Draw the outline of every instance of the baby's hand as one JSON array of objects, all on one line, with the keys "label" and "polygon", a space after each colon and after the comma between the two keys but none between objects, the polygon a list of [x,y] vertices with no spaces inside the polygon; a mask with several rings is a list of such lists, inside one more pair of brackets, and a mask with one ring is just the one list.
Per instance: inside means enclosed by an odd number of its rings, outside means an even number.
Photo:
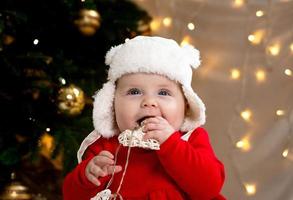
[{"label": "baby's hand", "polygon": [[94,184],[98,186],[102,183],[97,178],[104,177],[113,173],[114,172],[116,173],[121,171],[122,169],[122,167],[117,165],[115,167],[114,164],[114,156],[108,151],[101,151],[98,155],[92,158],[87,165],[85,170],[85,174],[88,180]]},{"label": "baby's hand", "polygon": [[161,144],[169,138],[175,131],[175,129],[171,126],[167,120],[162,117],[157,116],[155,117],[148,118],[142,122],[143,127],[143,131],[145,132],[144,140],[150,139],[154,139],[158,141]]}]

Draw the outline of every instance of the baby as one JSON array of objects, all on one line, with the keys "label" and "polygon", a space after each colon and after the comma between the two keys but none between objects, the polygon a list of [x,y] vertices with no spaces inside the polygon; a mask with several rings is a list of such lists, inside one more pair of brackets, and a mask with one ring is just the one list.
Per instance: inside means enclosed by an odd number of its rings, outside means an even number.
[{"label": "baby", "polygon": [[97,93],[95,97],[93,115],[94,131],[88,135],[82,143],[78,152],[78,166],[64,179],[63,192],[65,200],[81,200],[118,198],[128,200],[175,200],[193,199],[198,200],[225,199],[220,193],[224,180],[224,168],[222,164],[216,157],[210,144],[207,132],[201,127],[205,122],[205,107],[203,103],[191,87],[192,75],[192,68],[196,68],[200,65],[199,52],[191,46],[180,47],[174,40],[158,37],[138,36],[118,46],[111,48],[106,55],[106,64],[110,66],[107,83]]}]

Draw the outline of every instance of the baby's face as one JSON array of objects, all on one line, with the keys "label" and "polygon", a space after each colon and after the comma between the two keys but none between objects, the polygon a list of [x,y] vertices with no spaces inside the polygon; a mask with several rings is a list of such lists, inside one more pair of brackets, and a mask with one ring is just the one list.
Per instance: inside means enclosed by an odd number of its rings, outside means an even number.
[{"label": "baby's face", "polygon": [[154,74],[138,73],[128,74],[121,77],[117,82],[117,86],[115,94],[114,102],[115,116],[118,127],[121,132],[127,129],[133,129],[144,119],[148,117],[160,116],[166,119],[175,130],[179,130],[183,122],[185,115],[186,104],[185,99],[179,84],[163,76]]}]

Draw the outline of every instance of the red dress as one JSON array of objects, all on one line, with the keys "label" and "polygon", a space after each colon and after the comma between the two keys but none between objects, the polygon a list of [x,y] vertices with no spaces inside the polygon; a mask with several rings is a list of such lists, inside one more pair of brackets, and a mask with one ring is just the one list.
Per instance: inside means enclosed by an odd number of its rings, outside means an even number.
[{"label": "red dress", "polygon": [[[131,148],[129,163],[120,192],[124,200],[185,200],[189,199],[196,200],[217,200],[226,199],[220,193],[224,180],[224,168],[221,162],[215,157],[206,132],[203,128],[197,128],[190,136],[187,142],[181,139],[182,133],[178,131],[173,134],[160,146],[160,150],[156,151],[137,148]],[[117,137],[113,137],[109,139],[100,138],[88,148],[84,160],[71,172],[66,176],[63,186],[63,200],[88,200],[93,197],[100,191],[104,189],[111,177],[107,176],[100,179],[102,183],[99,187],[89,182],[85,176],[85,169],[88,162],[102,150],[109,150],[114,156],[116,150],[119,145]],[[128,147],[121,146],[117,158],[117,164],[122,166],[124,170]],[[122,172],[116,173],[109,189],[114,193],[116,192],[122,176],[123,170]]]}]

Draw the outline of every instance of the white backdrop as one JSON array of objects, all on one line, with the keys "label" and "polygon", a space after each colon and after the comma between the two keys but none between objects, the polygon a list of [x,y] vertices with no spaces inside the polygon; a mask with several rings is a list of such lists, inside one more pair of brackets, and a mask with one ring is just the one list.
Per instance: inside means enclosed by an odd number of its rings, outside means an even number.
[{"label": "white backdrop", "polygon": [[[205,126],[210,135],[211,142],[218,157],[224,163],[226,171],[226,181],[222,192],[228,199],[243,200],[249,199],[266,200],[293,200],[293,136],[293,78],[292,74],[293,68],[293,1],[287,0],[258,0],[254,1],[228,0],[136,0],[134,1],[147,10],[153,18],[153,35],[157,35],[175,39],[180,43],[184,38],[201,51],[202,61],[201,68],[194,73],[193,87],[206,104],[207,110],[207,122]],[[247,109],[251,116],[247,121],[240,114]],[[194,30],[189,30],[187,26],[190,22],[194,24]],[[231,69],[234,69],[234,78],[231,77]]]}]

